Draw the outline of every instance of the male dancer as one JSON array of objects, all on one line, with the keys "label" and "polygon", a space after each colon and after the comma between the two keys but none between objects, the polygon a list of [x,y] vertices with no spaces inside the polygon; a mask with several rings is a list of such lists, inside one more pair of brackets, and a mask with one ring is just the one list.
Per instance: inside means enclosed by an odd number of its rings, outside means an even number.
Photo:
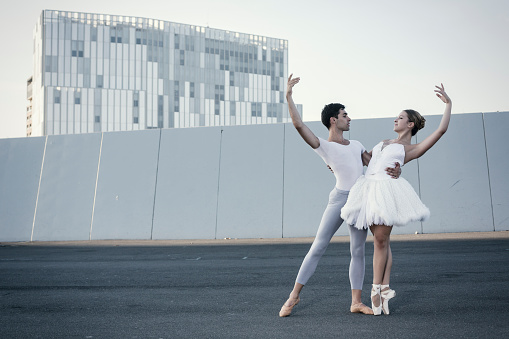
[{"label": "male dancer", "polygon": [[[332,237],[343,222],[340,216],[342,207],[345,205],[349,191],[355,182],[363,173],[363,166],[368,164],[371,157],[360,142],[343,138],[343,132],[349,130],[350,120],[344,106],[338,103],[326,105],[322,112],[322,123],[329,129],[329,136],[328,140],[317,137],[312,132],[302,121],[292,97],[292,87],[299,82],[301,78],[292,78],[292,73],[288,80],[286,96],[293,125],[304,140],[308,144],[317,152],[331,169],[336,177],[336,185],[329,196],[329,202],[323,216],[314,241],[299,270],[294,287],[288,299],[282,307],[279,316],[284,317],[289,316],[293,308],[300,300],[299,296],[302,289],[314,272]],[[352,294],[351,313],[373,314],[372,309],[362,303],[361,295],[365,269],[365,243],[368,229],[360,230],[349,225],[351,259],[349,273]],[[390,176],[397,178],[401,172],[398,165],[395,169],[390,168],[386,169]]]}]

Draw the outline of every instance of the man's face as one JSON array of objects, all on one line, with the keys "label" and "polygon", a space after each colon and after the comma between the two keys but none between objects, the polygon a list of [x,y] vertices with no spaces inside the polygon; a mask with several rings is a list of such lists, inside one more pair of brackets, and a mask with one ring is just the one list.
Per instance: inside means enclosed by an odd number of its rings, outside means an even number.
[{"label": "man's face", "polygon": [[347,112],[343,109],[342,108],[339,112],[338,117],[335,122],[336,127],[340,130],[344,131],[348,131],[350,126],[350,122],[351,120],[349,117]]}]

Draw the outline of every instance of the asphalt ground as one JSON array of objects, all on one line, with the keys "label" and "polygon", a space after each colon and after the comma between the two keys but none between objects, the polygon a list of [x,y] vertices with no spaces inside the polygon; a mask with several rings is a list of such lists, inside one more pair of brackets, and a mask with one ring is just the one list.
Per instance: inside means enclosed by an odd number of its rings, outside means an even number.
[{"label": "asphalt ground", "polygon": [[[391,244],[394,257],[391,286],[398,294],[390,303],[391,314],[376,317],[349,313],[350,291],[348,275],[349,253],[348,238],[335,237],[301,295],[301,301],[289,318],[278,318],[278,312],[290,291],[303,258],[309,248],[311,239],[180,241],[124,241],[48,243],[0,243],[0,338],[505,338],[509,337],[509,231],[447,235],[393,236]],[[369,240],[366,246],[367,263],[363,302],[369,304],[373,246]]]}]

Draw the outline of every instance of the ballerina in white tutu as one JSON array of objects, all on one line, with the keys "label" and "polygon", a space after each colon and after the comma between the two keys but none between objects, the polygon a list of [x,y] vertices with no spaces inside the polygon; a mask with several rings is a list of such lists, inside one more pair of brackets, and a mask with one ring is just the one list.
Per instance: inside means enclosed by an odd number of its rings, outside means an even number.
[{"label": "ballerina in white tutu", "polygon": [[380,315],[383,309],[384,314],[389,314],[388,301],[395,296],[395,291],[389,288],[390,276],[392,264],[392,254],[390,246],[390,236],[393,226],[402,226],[413,221],[426,221],[430,213],[427,207],[423,204],[410,184],[403,178],[394,179],[387,175],[385,168],[394,167],[396,163],[405,164],[412,160],[419,158],[437,142],[447,130],[451,116],[452,102],[441,83],[435,91],[437,96],[446,104],[445,111],[439,126],[432,134],[419,143],[411,145],[411,138],[425,125],[425,119],[417,112],[413,110],[403,110],[395,120],[394,131],[398,133],[398,138],[391,140],[385,140],[376,145],[371,152],[372,157],[365,174],[359,178],[351,189],[347,202],[341,212],[341,216],[349,225],[353,225],[359,229],[365,229],[369,227],[374,237],[373,276],[373,282],[371,294],[372,304],[372,309],[375,315]]}]

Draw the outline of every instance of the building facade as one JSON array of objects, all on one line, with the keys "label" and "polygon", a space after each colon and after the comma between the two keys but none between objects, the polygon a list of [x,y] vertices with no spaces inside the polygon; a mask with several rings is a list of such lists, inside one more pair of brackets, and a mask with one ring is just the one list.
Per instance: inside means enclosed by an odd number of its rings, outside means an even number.
[{"label": "building facade", "polygon": [[31,136],[32,132],[32,99],[33,101],[32,92],[32,82],[33,78],[31,76],[27,81],[27,101],[28,99],[26,114],[26,137]]},{"label": "building facade", "polygon": [[279,39],[145,18],[48,10],[43,10],[34,30],[34,63],[33,78],[31,84],[31,136],[166,128],[281,123],[290,121],[285,95],[288,72],[288,41]]}]

